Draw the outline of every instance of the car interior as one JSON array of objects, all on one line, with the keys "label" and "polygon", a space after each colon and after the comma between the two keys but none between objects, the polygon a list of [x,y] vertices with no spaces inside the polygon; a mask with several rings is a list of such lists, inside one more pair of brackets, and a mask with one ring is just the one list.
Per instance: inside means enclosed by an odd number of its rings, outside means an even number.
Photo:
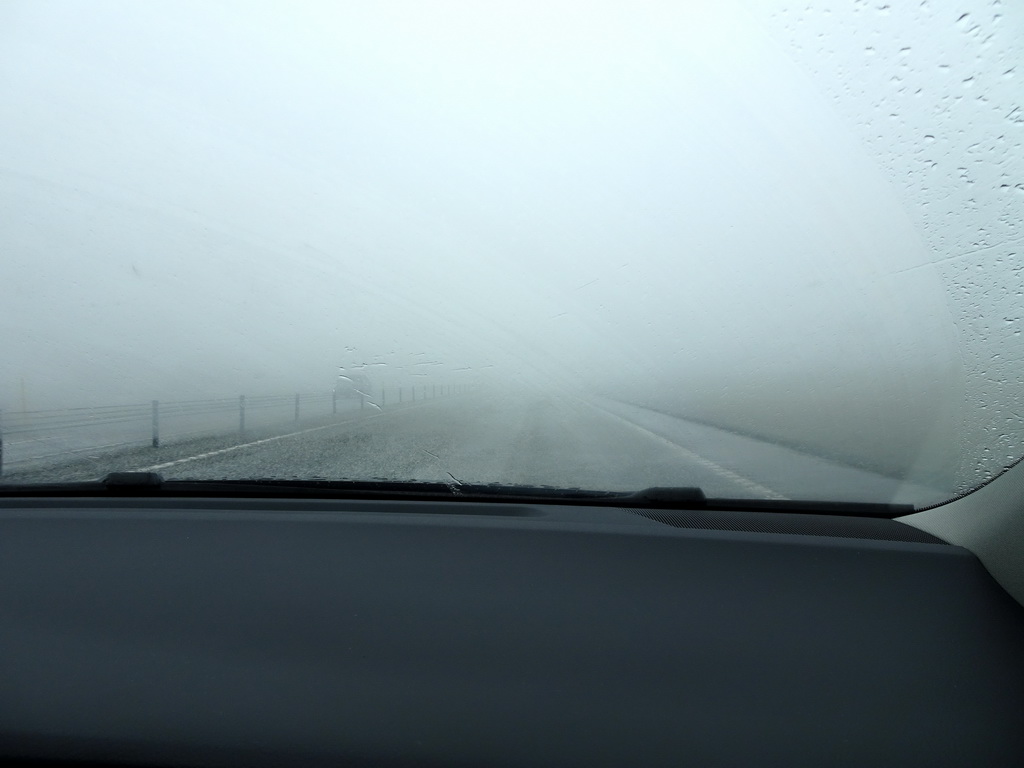
[{"label": "car interior", "polygon": [[997,0],[638,0],[373,0],[89,0],[0,0],[0,767],[245,768],[344,766],[479,768],[838,766],[1020,768],[1024,759],[1024,2]]},{"label": "car interior", "polygon": [[879,505],[709,503],[690,488],[576,500],[506,492],[498,502],[469,487],[456,497],[444,486],[286,489],[162,482],[156,475],[122,475],[90,488],[5,493],[0,502],[0,751],[6,763],[187,766],[324,765],[829,765],[1015,765],[1024,751],[1024,574],[1021,567],[1024,468],[1020,464],[974,494],[925,511]]}]

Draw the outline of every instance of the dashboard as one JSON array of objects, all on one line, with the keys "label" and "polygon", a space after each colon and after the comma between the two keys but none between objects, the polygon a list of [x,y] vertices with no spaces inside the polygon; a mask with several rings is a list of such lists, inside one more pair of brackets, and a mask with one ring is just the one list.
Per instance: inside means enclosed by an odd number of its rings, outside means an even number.
[{"label": "dashboard", "polygon": [[149,766],[377,765],[389,766],[748,765],[1015,765],[1024,751],[1024,611],[971,552],[897,520],[835,515],[501,503],[136,497],[0,499],[0,755],[7,764],[111,764]]}]

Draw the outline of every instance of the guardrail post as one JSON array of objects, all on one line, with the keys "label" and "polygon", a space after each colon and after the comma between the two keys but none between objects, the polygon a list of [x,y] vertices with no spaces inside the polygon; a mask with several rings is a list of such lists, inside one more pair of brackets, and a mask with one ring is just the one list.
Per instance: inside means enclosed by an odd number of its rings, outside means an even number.
[{"label": "guardrail post", "polygon": [[152,402],[152,447],[157,449],[160,445],[159,434],[159,401],[154,399]]},{"label": "guardrail post", "polygon": [[245,421],[245,395],[239,395],[239,432],[244,433],[246,428]]},{"label": "guardrail post", "polygon": [[4,410],[0,409],[0,477],[3,473],[3,411]]},{"label": "guardrail post", "polygon": [[298,392],[295,395],[294,420],[297,422],[299,419],[299,412],[300,396]]},{"label": "guardrail post", "polygon": [[335,389],[332,393],[332,414],[335,415],[337,414],[337,393]]}]

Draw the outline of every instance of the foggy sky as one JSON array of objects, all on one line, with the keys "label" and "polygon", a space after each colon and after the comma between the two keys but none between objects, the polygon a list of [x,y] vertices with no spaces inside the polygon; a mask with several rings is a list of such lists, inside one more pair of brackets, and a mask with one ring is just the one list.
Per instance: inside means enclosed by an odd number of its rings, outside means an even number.
[{"label": "foggy sky", "polygon": [[[378,376],[398,383],[425,371],[441,380],[469,374],[544,385],[588,383],[762,431],[783,430],[796,405],[825,413],[858,396],[879,426],[904,413],[903,451],[961,434],[973,397],[1017,402],[1021,352],[1010,353],[1000,393],[986,391],[976,367],[1019,329],[1007,320],[1021,305],[1009,260],[1020,237],[1012,207],[1024,205],[1019,101],[1021,14],[985,3],[965,25],[957,3],[934,3],[927,11],[836,5],[833,12],[791,12],[760,3],[296,3],[10,3],[0,4],[0,361],[0,405],[37,407],[330,388],[339,367],[375,363]],[[965,289],[960,258],[987,248],[983,283]],[[971,319],[992,316],[996,327],[981,333]],[[779,419],[764,421],[766,392]],[[986,289],[1010,284],[1002,299]]]}]

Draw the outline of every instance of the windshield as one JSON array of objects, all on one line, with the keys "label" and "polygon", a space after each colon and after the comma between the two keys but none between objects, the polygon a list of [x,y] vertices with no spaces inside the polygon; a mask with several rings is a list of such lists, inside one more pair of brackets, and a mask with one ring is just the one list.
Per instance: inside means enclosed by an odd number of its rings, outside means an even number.
[{"label": "windshield", "polygon": [[0,388],[1,482],[24,484],[95,478],[114,471],[153,470],[173,479],[270,478],[495,483],[629,491],[651,486],[697,486],[709,496],[933,504],[984,484],[1024,454],[1024,229],[1024,6],[1002,2],[843,3],[703,2],[410,2],[6,2],[0,5]]}]

